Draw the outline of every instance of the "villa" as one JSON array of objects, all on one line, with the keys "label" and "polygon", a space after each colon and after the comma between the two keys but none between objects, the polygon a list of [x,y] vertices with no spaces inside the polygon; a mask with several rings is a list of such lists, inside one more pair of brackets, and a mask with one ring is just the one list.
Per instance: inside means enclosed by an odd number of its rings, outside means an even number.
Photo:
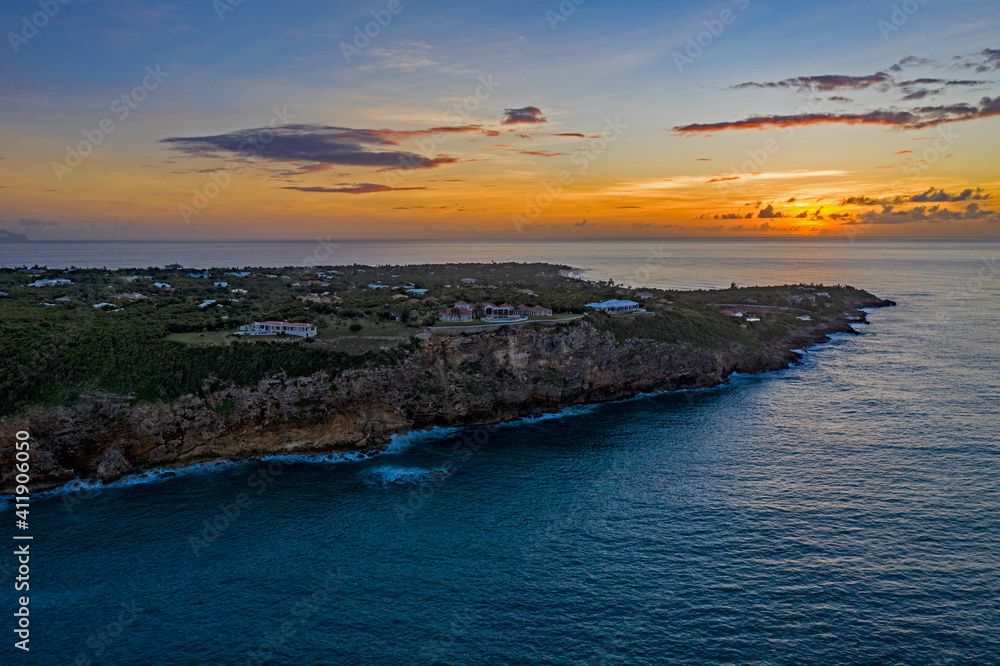
[{"label": "villa", "polygon": [[443,321],[454,322],[460,322],[471,321],[473,318],[473,313],[470,309],[462,307],[454,307],[446,310],[440,315],[439,319]]},{"label": "villa", "polygon": [[511,316],[515,314],[515,306],[505,303],[498,305],[494,305],[490,303],[484,303],[482,307],[484,313],[488,316]]},{"label": "villa", "polygon": [[587,307],[602,311],[611,314],[617,314],[629,312],[644,311],[639,309],[639,303],[629,300],[611,299],[603,302],[587,304]]},{"label": "villa", "polygon": [[267,321],[244,325],[240,327],[240,334],[257,335],[277,335],[282,334],[293,335],[305,338],[310,338],[317,335],[317,330],[315,324],[301,323],[296,323],[276,321]]},{"label": "villa", "polygon": [[134,300],[147,298],[144,294],[138,293],[119,293],[113,295],[113,298],[120,299],[125,299]]},{"label": "villa", "polygon": [[540,305],[532,306],[522,306],[524,305],[518,307],[517,311],[520,316],[529,317],[545,317],[552,316],[553,312],[552,310]]}]

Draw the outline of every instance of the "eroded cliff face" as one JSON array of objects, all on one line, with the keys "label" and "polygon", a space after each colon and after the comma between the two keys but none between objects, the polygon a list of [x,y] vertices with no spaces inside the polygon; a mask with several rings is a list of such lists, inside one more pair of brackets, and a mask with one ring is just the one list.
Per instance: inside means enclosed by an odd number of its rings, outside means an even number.
[{"label": "eroded cliff face", "polygon": [[[798,359],[792,350],[825,340],[830,332],[852,332],[845,314],[833,320],[805,325],[771,347],[752,351],[742,347],[716,351],[646,340],[618,341],[584,321],[569,325],[506,327],[494,332],[453,336],[431,336],[412,354],[393,368],[352,370],[334,378],[322,372],[304,378],[273,377],[253,387],[219,389],[202,398],[189,396],[172,403],[132,405],[129,400],[107,395],[89,396],[72,408],[38,408],[0,423],[0,494],[13,492],[13,444],[15,431],[28,430],[34,443],[31,489],[52,488],[78,477],[108,481],[147,469],[182,466],[217,459],[252,459],[274,454],[343,451],[377,451],[383,449],[392,434],[434,426],[489,424],[558,410],[571,405],[623,399],[644,392],[706,387],[718,384],[734,371],[750,373],[781,369]],[[874,300],[857,306],[888,304]]]}]

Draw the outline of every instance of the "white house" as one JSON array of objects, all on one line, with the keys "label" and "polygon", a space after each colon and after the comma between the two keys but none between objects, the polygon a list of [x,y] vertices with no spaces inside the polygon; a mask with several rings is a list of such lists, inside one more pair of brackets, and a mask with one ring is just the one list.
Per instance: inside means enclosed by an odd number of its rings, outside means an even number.
[{"label": "white house", "polygon": [[317,330],[315,325],[306,323],[296,323],[276,321],[267,321],[244,325],[240,327],[240,332],[244,334],[255,335],[277,335],[282,334],[293,335],[305,338],[313,337],[317,335]]},{"label": "white house", "polygon": [[39,287],[56,286],[73,284],[71,280],[63,278],[56,278],[54,279],[40,279],[27,285],[30,287]]},{"label": "white house", "polygon": [[639,303],[629,300],[611,299],[603,302],[586,304],[588,307],[606,312],[610,314],[617,314],[621,313],[639,311]]}]

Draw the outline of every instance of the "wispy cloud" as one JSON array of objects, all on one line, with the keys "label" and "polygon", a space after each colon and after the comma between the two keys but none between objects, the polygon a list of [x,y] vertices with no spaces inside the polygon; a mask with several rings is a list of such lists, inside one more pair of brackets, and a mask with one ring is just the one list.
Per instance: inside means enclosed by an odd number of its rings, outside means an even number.
[{"label": "wispy cloud", "polygon": [[280,189],[282,189],[313,193],[334,193],[357,194],[366,194],[396,191],[415,190],[424,190],[428,188],[424,187],[392,187],[380,184],[364,183],[357,184],[344,184],[339,187],[327,187],[315,186],[307,187],[287,186]]},{"label": "wispy cloud", "polygon": [[825,75],[796,77],[774,82],[746,82],[731,87],[735,89],[760,88],[786,88],[804,91],[828,92],[842,90],[860,90],[879,85],[892,85],[893,78],[885,72],[878,72],[871,75],[860,76],[840,75]]},{"label": "wispy cloud", "polygon": [[[733,89],[784,89],[816,95],[849,91],[859,92],[873,90],[879,93],[901,94],[901,102],[913,102],[942,94],[950,90],[997,84],[988,80],[934,76],[897,78],[893,75],[915,67],[934,67],[954,70],[969,69],[982,73],[1000,70],[1000,49],[986,49],[976,54],[956,57],[948,62],[908,56],[886,70],[864,75],[831,74],[794,77],[775,81],[745,82],[730,87]],[[840,113],[824,112],[754,115],[737,120],[711,123],[693,123],[673,127],[674,132],[687,135],[711,133],[725,130],[779,128],[821,124],[876,125],[899,129],[915,129],[1000,115],[1000,97],[981,97],[978,103],[960,102],[935,106],[887,107]],[[839,95],[829,95],[828,100],[844,104],[853,104],[853,99]]]},{"label": "wispy cloud", "polygon": [[805,113],[786,115],[753,116],[739,120],[710,123],[696,123],[674,127],[671,131],[684,135],[706,134],[728,130],[760,129],[829,124],[864,125],[874,125],[906,130],[927,128],[943,124],[985,118],[1000,115],[1000,97],[994,98],[984,97],[978,105],[962,104],[920,107],[909,110],[878,110],[861,113]]}]

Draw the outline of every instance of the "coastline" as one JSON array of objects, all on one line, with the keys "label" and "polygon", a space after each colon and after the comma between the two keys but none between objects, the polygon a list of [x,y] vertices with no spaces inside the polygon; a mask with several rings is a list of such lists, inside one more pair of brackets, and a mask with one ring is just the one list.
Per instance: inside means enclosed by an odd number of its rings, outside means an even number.
[{"label": "coastline", "polygon": [[[867,322],[864,309],[894,304],[867,294],[835,317],[798,328],[777,343],[755,350],[709,350],[637,339],[621,343],[584,321],[570,327],[509,327],[505,330],[459,336],[434,336],[394,368],[354,370],[337,377],[272,378],[251,389],[225,389],[205,399],[190,397],[167,405],[128,405],[113,396],[104,396],[83,407],[34,410],[22,417],[3,420],[0,433],[29,426],[42,445],[37,452],[31,492],[59,490],[68,483],[87,484],[96,479],[105,485],[140,475],[224,463],[243,463],[275,457],[370,456],[384,452],[395,438],[406,437],[435,428],[465,428],[510,423],[557,414],[573,407],[628,400],[650,394],[717,387],[735,374],[759,374],[783,369],[801,360],[799,350],[825,342],[835,333],[858,334],[851,324]],[[469,363],[488,365],[477,379],[468,375]],[[10,493],[13,479],[3,478],[0,493]],[[236,404],[232,414],[219,413],[219,404]]]}]

